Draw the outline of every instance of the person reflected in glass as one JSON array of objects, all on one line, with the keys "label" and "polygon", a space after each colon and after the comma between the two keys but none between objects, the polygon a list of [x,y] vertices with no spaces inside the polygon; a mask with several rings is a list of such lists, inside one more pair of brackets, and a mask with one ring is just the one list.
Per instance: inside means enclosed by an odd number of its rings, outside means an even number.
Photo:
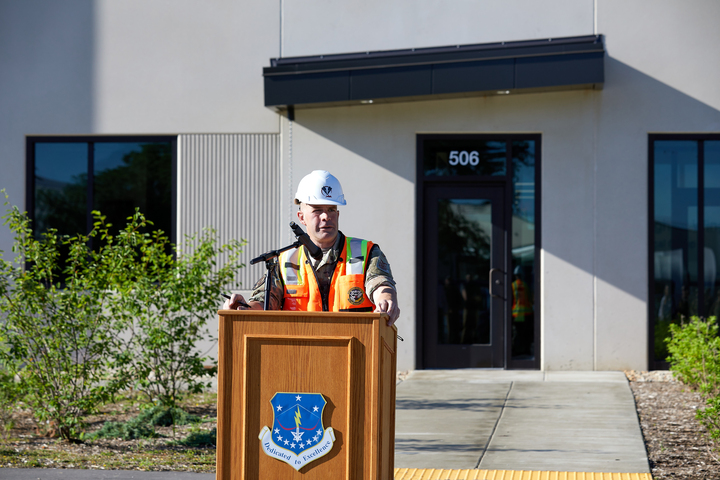
[{"label": "person reflected in glass", "polygon": [[532,345],[534,338],[534,309],[532,300],[527,283],[522,279],[522,270],[521,266],[517,266],[513,271],[512,294],[513,299],[512,304],[513,330],[513,347],[512,351],[514,356],[532,354]]},{"label": "person reflected in glass", "polygon": [[658,319],[661,321],[670,321],[672,317],[672,299],[670,285],[665,285],[663,295],[661,299],[659,308],[658,313]]},{"label": "person reflected in glass", "polygon": [[677,312],[680,318],[681,323],[682,321],[689,320],[690,312],[690,289],[688,285],[684,284],[681,289],[681,297],[678,303]]},{"label": "person reflected in glass", "polygon": [[708,310],[708,316],[711,316],[716,318],[716,319],[720,318],[720,289],[718,289],[715,297],[709,309]]}]

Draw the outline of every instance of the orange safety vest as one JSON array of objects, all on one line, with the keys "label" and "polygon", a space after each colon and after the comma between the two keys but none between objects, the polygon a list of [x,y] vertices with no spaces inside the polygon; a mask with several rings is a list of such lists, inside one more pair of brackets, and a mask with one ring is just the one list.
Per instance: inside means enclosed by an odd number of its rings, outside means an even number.
[{"label": "orange safety vest", "polygon": [[[357,238],[346,237],[344,247],[338,259],[330,285],[328,297],[328,311],[372,311],[375,307],[365,292],[365,272],[368,264],[367,259],[373,243],[369,241]],[[283,309],[294,311],[323,311],[323,305],[320,291],[316,277],[309,260],[306,256],[305,249],[301,247],[281,253],[279,260],[279,267],[284,289]]]},{"label": "orange safety vest", "polygon": [[527,289],[527,285],[521,279],[517,279],[511,283],[513,296],[512,313],[513,319],[518,322],[523,322],[526,316],[533,313],[533,307]]}]

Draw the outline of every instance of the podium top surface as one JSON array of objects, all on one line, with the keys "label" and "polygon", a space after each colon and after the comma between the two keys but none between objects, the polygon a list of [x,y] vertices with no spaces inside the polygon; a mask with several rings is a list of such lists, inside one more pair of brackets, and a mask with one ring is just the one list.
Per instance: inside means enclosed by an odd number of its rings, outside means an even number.
[{"label": "podium top surface", "polygon": [[[221,310],[218,311],[218,316],[239,317],[251,316],[255,317],[260,316],[265,317],[269,320],[274,319],[285,319],[295,317],[314,317],[318,318],[327,317],[355,319],[362,318],[369,320],[378,321],[382,319],[386,322],[389,317],[387,313],[363,312],[310,312],[306,311],[262,310],[254,310],[250,309],[244,310]],[[396,325],[392,325],[391,328],[397,331]]]}]

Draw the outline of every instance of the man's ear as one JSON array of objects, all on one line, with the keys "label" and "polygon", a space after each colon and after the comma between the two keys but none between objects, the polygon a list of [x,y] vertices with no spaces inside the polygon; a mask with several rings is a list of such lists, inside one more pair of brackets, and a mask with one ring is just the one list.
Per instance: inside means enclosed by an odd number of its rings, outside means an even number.
[{"label": "man's ear", "polygon": [[306,222],[304,220],[304,215],[301,207],[301,209],[297,211],[297,216],[301,224],[307,226]]}]

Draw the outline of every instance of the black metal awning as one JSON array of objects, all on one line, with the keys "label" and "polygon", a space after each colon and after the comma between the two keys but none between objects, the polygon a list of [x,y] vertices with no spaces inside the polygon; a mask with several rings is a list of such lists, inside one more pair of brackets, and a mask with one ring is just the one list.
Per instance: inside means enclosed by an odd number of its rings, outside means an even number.
[{"label": "black metal awning", "polygon": [[402,101],[535,91],[564,90],[582,88],[601,88],[604,80],[604,47],[601,35],[537,40],[399,50],[271,59],[271,66],[263,68],[265,105],[280,110],[288,108]]}]

